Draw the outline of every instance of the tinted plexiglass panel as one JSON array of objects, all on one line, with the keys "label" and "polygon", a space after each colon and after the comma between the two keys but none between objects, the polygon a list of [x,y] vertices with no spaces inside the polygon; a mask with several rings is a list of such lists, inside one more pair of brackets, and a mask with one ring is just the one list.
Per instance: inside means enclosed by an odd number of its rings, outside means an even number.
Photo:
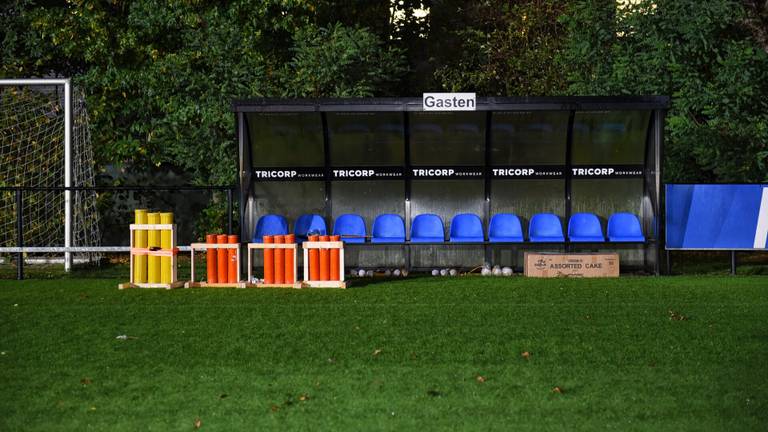
[{"label": "tinted plexiglass panel", "polygon": [[251,155],[253,167],[322,167],[324,162],[322,121],[319,113],[247,113],[246,118],[252,155]]},{"label": "tinted plexiglass panel", "polygon": [[564,224],[565,208],[565,180],[493,180],[491,187],[491,215],[498,213],[514,213],[520,218],[526,240],[528,235],[528,223],[533,215],[539,213],[552,213],[558,215]]},{"label": "tinted plexiglass panel", "polygon": [[574,120],[573,135],[572,162],[576,164],[590,165],[605,164],[644,164],[645,146],[650,118],[650,111],[617,111],[605,112],[598,112],[576,112]]},{"label": "tinted plexiglass panel", "polygon": [[450,221],[454,215],[462,213],[474,213],[483,219],[484,195],[484,185],[482,181],[468,180],[421,180],[412,182],[411,199],[411,210],[412,218],[419,214],[430,213],[435,214],[441,217],[446,231],[446,239],[450,228]]},{"label": "tinted plexiglass panel", "polygon": [[290,231],[293,232],[293,225],[298,216],[307,213],[324,214],[325,195],[324,182],[312,181],[310,182],[265,182],[255,183],[251,202],[253,218],[251,222],[253,227],[260,216],[267,214],[277,214],[287,217]]},{"label": "tinted plexiglass panel", "polygon": [[404,161],[404,145],[403,114],[396,112],[383,112],[379,113],[327,113],[331,159],[331,165],[336,166],[401,166]]},{"label": "tinted plexiglass panel", "polygon": [[492,116],[491,137],[491,164],[495,166],[516,165],[561,165],[565,164],[569,111],[539,111],[537,112],[494,112]]},{"label": "tinted plexiglass panel", "polygon": [[442,165],[475,166],[484,164],[485,120],[485,112],[469,112],[451,113],[415,112],[409,114],[410,130],[411,164],[418,166],[435,166]]},{"label": "tinted plexiglass panel", "polygon": [[572,183],[571,204],[573,213],[580,212],[587,212],[596,214],[600,218],[604,229],[609,218],[613,213],[622,212],[627,212],[635,214],[642,220],[643,191],[643,179],[574,179]]},{"label": "tinted plexiglass panel", "polygon": [[388,213],[392,213],[404,216],[404,181],[354,181],[350,182],[332,182],[332,210],[334,219],[343,214],[350,213],[357,214],[365,218],[367,235],[370,235],[373,221],[377,215]]}]

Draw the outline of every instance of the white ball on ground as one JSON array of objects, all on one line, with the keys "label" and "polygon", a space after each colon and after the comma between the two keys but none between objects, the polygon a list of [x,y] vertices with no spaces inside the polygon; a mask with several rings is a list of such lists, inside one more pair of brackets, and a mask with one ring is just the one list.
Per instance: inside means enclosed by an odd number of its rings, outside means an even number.
[{"label": "white ball on ground", "polygon": [[492,273],[491,269],[487,267],[483,267],[481,270],[481,275],[484,276],[488,276],[492,274]]},{"label": "white ball on ground", "polygon": [[366,275],[366,271],[363,269],[359,269],[357,274],[359,278],[360,277],[365,277]]},{"label": "white ball on ground", "polygon": [[458,272],[456,269],[450,269],[449,272],[450,276],[457,276]]},{"label": "white ball on ground", "polygon": [[492,271],[493,276],[500,276],[502,275],[502,271],[500,267],[496,266],[495,266]]},{"label": "white ball on ground", "polygon": [[447,276],[448,274],[448,269],[443,269],[441,270],[440,271],[440,275],[443,276]]},{"label": "white ball on ground", "polygon": [[369,270],[365,272],[365,276],[369,277],[373,277],[373,270]]},{"label": "white ball on ground", "polygon": [[503,276],[511,276],[513,275],[513,271],[511,267],[504,267],[503,266],[502,271]]},{"label": "white ball on ground", "polygon": [[440,270],[436,269],[433,269],[431,273],[433,277],[434,276],[439,276],[440,274]]},{"label": "white ball on ground", "polygon": [[349,274],[351,278],[352,277],[357,276],[358,272],[358,270],[356,269],[350,269],[350,270]]},{"label": "white ball on ground", "polygon": [[495,265],[492,267],[492,271],[501,270],[501,266],[497,265]]},{"label": "white ball on ground", "polygon": [[399,269],[395,269],[392,273],[395,277],[399,277],[401,274],[400,270]]}]

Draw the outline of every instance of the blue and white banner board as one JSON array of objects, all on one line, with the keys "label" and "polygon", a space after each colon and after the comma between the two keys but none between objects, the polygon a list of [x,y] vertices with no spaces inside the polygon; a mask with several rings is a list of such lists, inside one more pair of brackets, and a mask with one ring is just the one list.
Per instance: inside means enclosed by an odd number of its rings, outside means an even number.
[{"label": "blue and white banner board", "polygon": [[755,250],[765,249],[768,238],[768,184],[667,184],[666,189],[666,249],[686,249]]}]

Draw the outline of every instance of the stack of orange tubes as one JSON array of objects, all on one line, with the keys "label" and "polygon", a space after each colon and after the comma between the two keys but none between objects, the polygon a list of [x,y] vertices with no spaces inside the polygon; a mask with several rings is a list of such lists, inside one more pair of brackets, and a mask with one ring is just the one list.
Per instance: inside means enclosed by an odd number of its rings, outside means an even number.
[{"label": "stack of orange tubes", "polygon": [[[295,283],[295,249],[289,248],[264,248],[264,284],[291,284]],[[283,235],[263,236],[263,243],[268,244],[295,244],[295,236],[291,234],[289,235]]]},{"label": "stack of orange tubes", "polygon": [[[336,248],[331,249],[327,248],[313,248],[308,251],[309,257],[309,274],[310,281],[340,281],[340,250]],[[321,236],[317,235],[311,235],[307,238],[310,242],[315,241],[319,241],[323,242],[330,241],[340,241],[341,239],[339,235],[329,236],[325,235]]]},{"label": "stack of orange tubes", "polygon": [[[228,253],[227,249],[220,248],[222,249],[217,249],[217,269],[218,279],[219,283],[227,283],[228,279],[228,270],[227,259]],[[216,236],[217,238],[217,243],[222,244],[226,244],[228,239],[227,235],[220,234]]]},{"label": "stack of orange tubes", "polygon": [[[217,262],[217,250],[213,248],[206,249],[207,278],[208,283],[218,283]],[[213,244],[217,243],[217,238],[215,234],[206,234],[206,244]]]},{"label": "stack of orange tubes", "polygon": [[[215,248],[207,248],[206,253],[207,277],[207,283],[227,284],[238,283],[237,253],[236,249]],[[237,244],[240,238],[236,235],[226,235],[206,234],[206,244]]]}]

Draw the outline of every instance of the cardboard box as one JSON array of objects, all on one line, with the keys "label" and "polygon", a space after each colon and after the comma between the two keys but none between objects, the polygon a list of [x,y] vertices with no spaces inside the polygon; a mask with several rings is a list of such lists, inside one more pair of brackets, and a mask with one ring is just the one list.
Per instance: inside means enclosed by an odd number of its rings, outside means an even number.
[{"label": "cardboard box", "polygon": [[620,268],[619,257],[617,253],[542,253],[526,252],[524,256],[524,276],[536,277],[618,277]]}]

